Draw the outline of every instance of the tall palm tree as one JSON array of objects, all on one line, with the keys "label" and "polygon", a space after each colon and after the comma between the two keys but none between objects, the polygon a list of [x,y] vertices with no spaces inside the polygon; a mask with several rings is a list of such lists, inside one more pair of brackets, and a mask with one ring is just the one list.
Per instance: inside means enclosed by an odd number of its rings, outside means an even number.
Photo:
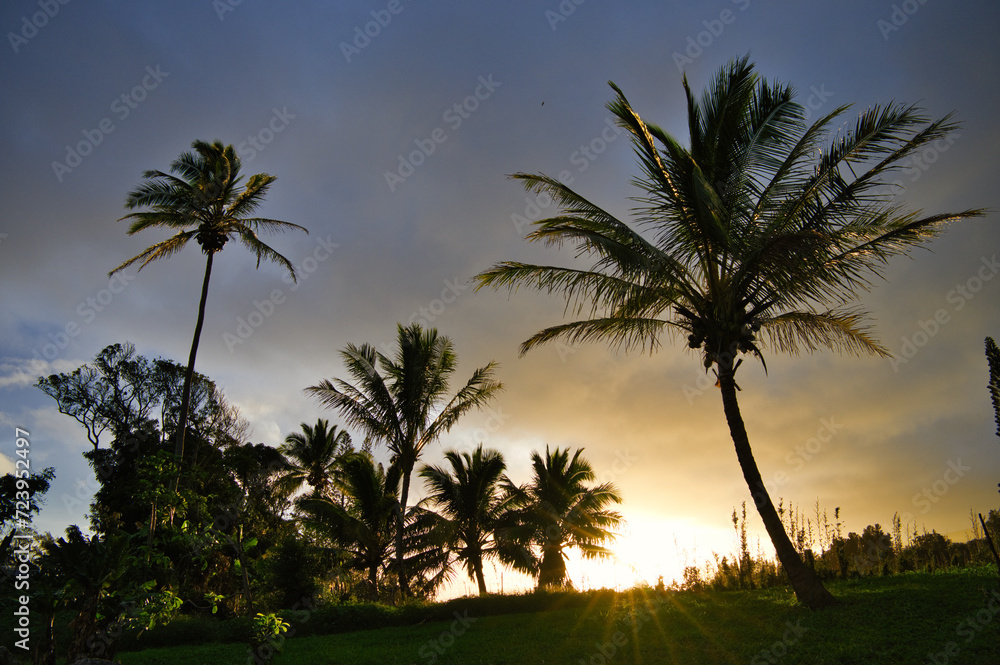
[{"label": "tall palm tree", "polygon": [[502,455],[498,450],[484,449],[481,443],[472,453],[449,450],[444,455],[451,469],[426,464],[420,471],[420,476],[425,479],[429,492],[425,502],[436,508],[459,561],[463,562],[470,578],[477,583],[480,595],[487,595],[483,564],[485,558],[498,556],[497,546],[492,537],[494,530],[501,525],[510,503],[509,496],[505,497],[501,490],[506,466]]},{"label": "tall palm tree", "polygon": [[347,565],[366,574],[367,587],[372,599],[379,598],[379,572],[387,566],[393,551],[399,509],[398,496],[401,472],[398,466],[392,465],[386,471],[366,453],[350,453],[342,461],[338,483],[346,498],[346,505],[341,505],[327,497],[314,494],[300,498],[296,504],[303,516],[303,522],[314,529],[327,534],[340,550],[347,555]]},{"label": "tall palm tree", "polygon": [[127,210],[146,209],[123,216],[120,220],[133,220],[127,232],[131,235],[148,228],[165,227],[177,232],[169,238],[154,244],[112,270],[110,276],[140,261],[139,271],[154,260],[168,257],[179,251],[194,237],[207,257],[197,320],[187,366],[175,443],[177,460],[183,459],[185,434],[198,345],[203,325],[214,255],[231,239],[236,239],[256,255],[258,268],[262,259],[273,261],[287,269],[294,281],[296,277],[294,267],[289,260],[259,239],[257,231],[274,232],[305,228],[289,222],[248,216],[258,209],[275,177],[264,173],[252,175],[242,188],[241,163],[232,146],[225,146],[220,142],[209,143],[199,140],[192,143],[193,152],[184,152],[170,166],[171,175],[155,169],[143,172],[144,181],[128,194],[125,204]]},{"label": "tall palm tree", "polygon": [[[589,486],[596,479],[592,466],[582,455],[583,449],[578,449],[571,457],[569,448],[550,451],[547,446],[544,458],[535,450],[531,457],[533,477],[524,487],[517,487],[507,481],[507,493],[518,508],[510,525],[498,531],[503,558],[517,569],[537,575],[538,589],[566,584],[566,550],[576,547],[585,559],[611,556],[612,552],[602,544],[616,537],[615,530],[623,521],[619,513],[609,508],[611,504],[620,504],[622,500],[617,488],[610,482]],[[511,544],[522,545],[518,556],[512,556],[517,550]]]},{"label": "tall palm tree", "polygon": [[289,434],[279,449],[288,464],[281,480],[282,486],[293,492],[304,484],[308,484],[314,492],[321,495],[325,494],[331,485],[330,479],[335,473],[341,456],[353,451],[350,434],[345,430],[339,430],[335,424],[331,429],[327,420],[318,418],[316,425],[301,424],[302,432]]},{"label": "tall palm tree", "polygon": [[686,147],[657,126],[643,121],[612,82],[617,98],[607,106],[630,135],[642,169],[634,213],[637,225],[649,231],[644,235],[554,179],[544,175],[514,174],[528,189],[550,194],[562,207],[561,215],[536,222],[527,239],[555,245],[575,243],[579,254],[595,257],[590,270],[503,262],[477,276],[480,286],[515,289],[522,285],[562,294],[590,318],[546,328],[522,343],[522,353],[543,342],[561,338],[576,342],[599,340],[624,349],[655,350],[663,333],[686,334],[689,348],[700,350],[705,368],[716,371],[725,414],[742,472],[780,561],[800,601],[814,608],[835,602],[793,548],[763,484],[737,402],[736,372],[747,352],[763,360],[758,332],[763,330],[772,350],[793,354],[825,348],[858,355],[890,355],[871,334],[865,312],[851,305],[895,254],[904,254],[937,234],[948,222],[984,213],[980,210],[930,215],[904,211],[882,179],[905,165],[905,159],[956,128],[949,116],[931,123],[918,108],[893,104],[868,108],[824,147],[829,128],[849,107],[838,107],[809,126],[790,86],[760,79],[746,57],[724,66],[699,101],[684,80],[691,146]]},{"label": "tall palm tree", "polygon": [[325,406],[336,409],[349,426],[360,428],[372,442],[382,442],[393,455],[393,461],[403,473],[396,537],[397,565],[401,595],[409,596],[404,559],[404,521],[412,472],[425,447],[451,429],[461,416],[473,409],[482,407],[502,389],[502,384],[493,378],[497,364],[492,362],[475,370],[465,385],[449,399],[449,379],[456,369],[457,357],[450,339],[439,335],[436,329],[425,330],[416,322],[407,327],[397,325],[397,350],[392,358],[378,352],[370,345],[348,345],[341,353],[351,382],[341,379],[325,380],[304,390]]}]

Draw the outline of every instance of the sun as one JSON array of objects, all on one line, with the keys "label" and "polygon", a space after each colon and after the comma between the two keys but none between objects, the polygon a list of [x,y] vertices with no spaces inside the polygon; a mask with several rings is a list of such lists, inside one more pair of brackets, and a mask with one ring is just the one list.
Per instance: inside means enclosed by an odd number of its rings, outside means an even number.
[{"label": "sun", "polygon": [[661,578],[666,585],[683,580],[685,567],[692,566],[702,567],[712,559],[713,551],[725,556],[732,550],[734,542],[731,530],[683,518],[665,517],[643,513],[625,514],[626,526],[609,548],[615,553],[611,559],[584,560],[575,549],[568,552],[567,572],[574,586],[581,590],[604,588],[622,590],[644,585],[655,586]]},{"label": "sun", "polygon": [[[626,525],[609,547],[614,554],[611,558],[585,560],[574,547],[567,550],[567,575],[574,588],[581,591],[600,589],[628,590],[638,586],[656,586],[660,578],[667,587],[674,581],[682,582],[686,566],[696,566],[704,570],[705,564],[713,560],[713,552],[723,556],[729,556],[736,546],[733,531],[718,525],[710,525],[686,518],[668,517],[647,513],[622,510]],[[535,579],[491,561],[486,564],[486,585],[491,593],[525,593],[535,588]],[[468,579],[463,569],[458,569],[454,577],[443,587],[438,596],[441,600],[477,593],[474,582]]]}]

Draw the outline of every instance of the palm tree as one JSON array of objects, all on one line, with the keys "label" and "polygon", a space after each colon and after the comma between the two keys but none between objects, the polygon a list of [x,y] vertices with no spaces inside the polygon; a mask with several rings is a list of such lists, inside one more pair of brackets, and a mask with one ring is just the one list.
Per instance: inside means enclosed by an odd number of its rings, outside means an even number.
[{"label": "palm tree", "polygon": [[400,511],[397,516],[396,553],[401,595],[409,596],[404,559],[404,522],[412,471],[425,447],[451,429],[461,416],[475,408],[481,408],[502,389],[502,384],[493,378],[497,363],[492,362],[475,370],[465,385],[448,400],[449,380],[456,368],[457,358],[450,339],[439,335],[436,329],[423,330],[418,323],[406,327],[397,324],[398,349],[392,359],[378,352],[370,345],[349,345],[340,352],[353,383],[341,379],[325,380],[304,390],[326,406],[338,410],[348,426],[362,429],[371,441],[384,443],[402,472]]},{"label": "palm tree", "polygon": [[76,524],[66,528],[66,536],[54,540],[49,534],[40,542],[41,556],[41,569],[46,578],[56,589],[57,606],[76,610],[76,614],[69,624],[72,637],[66,662],[75,663],[80,659],[92,657],[114,657],[115,643],[110,635],[105,639],[97,639],[119,616],[122,604],[114,602],[114,590],[123,591],[120,582],[129,569],[130,549],[127,535],[119,534],[85,537]]},{"label": "palm tree", "polygon": [[502,454],[496,450],[484,449],[481,443],[471,454],[448,450],[444,456],[452,469],[426,465],[420,470],[420,476],[425,479],[429,492],[425,501],[437,508],[448,541],[452,542],[457,559],[464,563],[470,579],[477,582],[480,596],[487,594],[483,565],[484,558],[499,555],[491,534],[502,522],[510,501],[500,492],[506,466]]},{"label": "palm tree", "polygon": [[156,170],[143,172],[144,181],[127,195],[125,209],[147,208],[142,211],[130,213],[119,220],[133,220],[127,233],[131,235],[148,228],[164,227],[177,231],[170,238],[154,244],[112,270],[110,276],[140,261],[139,271],[154,260],[168,257],[179,251],[194,237],[207,257],[196,325],[188,361],[176,436],[176,458],[182,460],[196,355],[205,315],[207,296],[214,256],[231,239],[236,239],[256,255],[258,268],[262,259],[273,261],[287,269],[294,280],[296,271],[290,261],[258,238],[257,231],[274,232],[305,228],[289,222],[248,216],[260,206],[275,177],[264,173],[252,175],[241,189],[241,163],[232,146],[224,146],[218,140],[211,144],[199,140],[192,143],[193,152],[182,153],[169,167],[173,175]]},{"label": "palm tree", "polygon": [[367,453],[350,453],[343,459],[338,483],[346,498],[346,505],[341,505],[325,496],[313,495],[300,498],[297,503],[305,524],[329,537],[347,557],[348,567],[365,572],[369,592],[373,600],[379,598],[379,572],[387,566],[392,553],[399,509],[398,494],[401,476],[399,467],[391,465],[387,471],[375,463]]},{"label": "palm tree", "polygon": [[546,328],[522,343],[521,352],[558,337],[577,343],[596,339],[624,349],[655,350],[662,334],[686,334],[689,347],[700,350],[706,371],[714,367],[738,461],[779,559],[800,601],[814,608],[835,602],[793,548],[760,477],[737,401],[735,375],[745,353],[763,359],[757,333],[763,329],[773,350],[793,354],[825,348],[853,354],[890,355],[870,332],[865,311],[849,306],[894,255],[903,254],[937,234],[948,222],[983,214],[981,210],[925,216],[897,205],[882,179],[905,165],[904,159],[956,128],[949,116],[931,123],[918,108],[893,104],[868,108],[820,152],[830,127],[849,107],[839,107],[807,127],[803,107],[795,101],[792,87],[760,79],[746,57],[724,67],[699,101],[685,82],[691,147],[686,148],[660,128],[641,119],[615,84],[616,99],[608,105],[618,125],[629,131],[642,169],[634,218],[650,233],[645,236],[556,180],[544,175],[514,174],[528,189],[550,194],[562,206],[562,215],[538,221],[527,239],[557,245],[568,242],[596,260],[589,270],[503,262],[477,276],[479,286],[514,289],[522,285],[565,295],[568,304],[590,310],[589,318]]},{"label": "palm tree", "polygon": [[[622,502],[618,489],[611,483],[588,486],[596,478],[592,466],[582,455],[583,449],[579,449],[570,457],[570,449],[550,451],[547,446],[544,459],[536,450],[531,456],[533,479],[523,487],[516,487],[507,479],[506,490],[511,502],[518,507],[509,526],[499,529],[497,534],[505,561],[518,569],[538,575],[537,585],[539,589],[567,584],[566,550],[575,546],[587,559],[611,556],[612,552],[601,544],[615,537],[614,529],[623,522],[621,515],[608,507]],[[513,545],[520,545],[520,552]]]},{"label": "palm tree", "polygon": [[335,424],[331,429],[327,420],[318,418],[316,425],[301,424],[302,432],[289,434],[279,450],[286,459],[287,466],[281,481],[282,486],[293,492],[306,483],[319,495],[325,494],[330,486],[330,479],[336,471],[341,456],[353,451],[350,434],[345,430],[339,430]]}]

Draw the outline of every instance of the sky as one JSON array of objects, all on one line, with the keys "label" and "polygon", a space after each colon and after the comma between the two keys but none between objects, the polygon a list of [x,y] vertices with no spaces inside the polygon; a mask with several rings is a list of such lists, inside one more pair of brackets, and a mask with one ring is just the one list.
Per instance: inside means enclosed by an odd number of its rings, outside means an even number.
[{"label": "sky", "polygon": [[[274,444],[320,417],[340,422],[302,390],[343,372],[338,351],[353,342],[390,350],[398,323],[420,322],[451,338],[460,359],[456,384],[493,359],[506,389],[488,410],[469,416],[425,453],[425,462],[440,463],[445,449],[469,450],[479,442],[504,452],[513,481],[528,481],[530,452],[552,447],[583,448],[599,477],[620,487],[626,520],[614,563],[570,567],[575,584],[585,586],[666,577],[736,548],[730,513],[748,498],[717,393],[696,355],[668,339],[654,355],[624,354],[600,345],[543,347],[519,358],[517,345],[540,328],[563,321],[563,301],[543,294],[475,292],[469,278],[502,259],[569,265],[573,253],[527,244],[528,222],[557,212],[538,203],[506,175],[520,171],[568,175],[577,191],[627,220],[637,167],[630,144],[611,122],[609,80],[619,85],[639,114],[687,143],[682,75],[700,92],[725,62],[748,53],[764,77],[793,83],[811,118],[850,102],[846,122],[868,107],[893,101],[919,104],[934,119],[954,111],[962,127],[909,162],[899,176],[901,204],[930,213],[1000,207],[996,188],[1000,97],[1000,5],[986,0],[846,0],[832,4],[723,0],[697,3],[589,0],[482,2],[394,0],[280,3],[261,0],[208,0],[155,3],[12,0],[2,4],[0,148],[0,471],[11,470],[16,428],[29,430],[32,468],[55,467],[57,475],[36,528],[60,534],[69,523],[83,524],[95,477],[81,455],[90,445],[82,428],[33,385],[39,375],[75,370],[111,343],[131,341],[142,356],[187,360],[205,262],[197,247],[110,281],[108,271],[168,234],[152,230],[127,237],[122,202],[147,169],[163,170],[196,139],[233,144],[247,174],[266,172],[277,177],[259,214],[302,225],[310,231],[265,238],[299,268],[298,284],[234,245],[216,257],[196,369],[213,379],[252,424],[252,441]],[[739,374],[740,400],[755,455],[773,497],[809,513],[839,510],[845,533],[879,522],[888,532],[893,515],[961,541],[971,527],[970,514],[999,507],[1000,445],[988,396],[984,338],[1000,335],[997,216],[957,223],[925,249],[892,261],[862,302],[894,360],[844,357],[825,352],[793,358],[767,353],[768,372],[748,361]],[[751,508],[751,537],[765,555],[773,552]]]}]

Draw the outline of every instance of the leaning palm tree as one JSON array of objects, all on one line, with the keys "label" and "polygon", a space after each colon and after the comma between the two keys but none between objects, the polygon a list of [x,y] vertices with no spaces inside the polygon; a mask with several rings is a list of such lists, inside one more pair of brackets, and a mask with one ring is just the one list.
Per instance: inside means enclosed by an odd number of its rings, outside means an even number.
[{"label": "leaning palm tree", "polygon": [[576,548],[587,559],[609,557],[613,553],[603,544],[616,536],[615,530],[623,521],[619,513],[609,508],[610,504],[620,504],[622,500],[617,488],[610,482],[590,486],[596,478],[592,466],[582,455],[583,449],[579,449],[570,457],[570,449],[550,451],[547,446],[544,458],[536,450],[531,457],[533,477],[524,487],[516,487],[508,479],[505,484],[510,503],[517,507],[507,525],[497,531],[502,559],[521,571],[536,574],[538,589],[567,584],[566,557],[568,548]]},{"label": "leaning palm tree", "polygon": [[133,220],[127,233],[131,235],[148,228],[163,227],[177,231],[170,238],[154,244],[112,270],[110,276],[140,261],[139,270],[155,260],[168,257],[179,251],[194,237],[207,257],[197,320],[188,361],[176,434],[176,457],[181,460],[184,454],[184,443],[197,350],[203,325],[214,255],[231,239],[236,239],[256,255],[258,268],[262,259],[273,261],[287,269],[294,281],[296,277],[294,267],[290,261],[258,238],[258,230],[273,232],[305,228],[289,222],[247,216],[258,209],[275,177],[264,173],[252,175],[242,188],[241,163],[232,146],[225,146],[219,141],[210,144],[199,140],[192,144],[193,152],[185,152],[170,165],[171,175],[154,169],[143,172],[144,181],[127,195],[125,209],[147,209],[129,214],[119,220]]},{"label": "leaning palm tree", "polygon": [[790,86],[760,79],[746,57],[724,66],[700,100],[692,94],[685,77],[690,147],[640,118],[615,84],[616,99],[608,105],[618,125],[629,132],[643,173],[633,181],[640,191],[634,211],[636,226],[629,226],[559,181],[544,175],[514,174],[528,189],[549,194],[563,208],[558,216],[537,221],[528,239],[558,246],[568,242],[595,261],[589,270],[503,262],[477,276],[479,285],[514,290],[522,285],[562,295],[587,318],[546,328],[523,342],[521,353],[549,340],[603,341],[620,348],[653,352],[660,344],[662,333],[686,334],[689,347],[701,351],[704,367],[715,370],[728,424],[742,471],[778,557],[800,601],[814,608],[835,602],[794,550],[760,476],[737,401],[735,374],[746,353],[763,360],[760,330],[772,350],[793,354],[825,348],[853,354],[890,355],[869,330],[866,313],[852,305],[894,255],[904,254],[937,234],[948,222],[983,214],[982,210],[930,215],[904,211],[883,179],[904,166],[908,157],[956,128],[949,116],[930,122],[918,108],[893,104],[865,109],[853,124],[830,138],[829,129],[849,107],[838,107],[809,126]]},{"label": "leaning palm tree", "polygon": [[289,434],[279,449],[288,464],[279,484],[284,488],[293,492],[306,483],[317,494],[324,495],[331,486],[331,478],[337,470],[338,462],[342,456],[353,451],[350,434],[345,430],[339,430],[335,424],[331,429],[326,419],[318,419],[315,427],[302,422],[301,427],[302,432]]},{"label": "leaning palm tree", "polygon": [[506,465],[500,451],[484,449],[481,443],[472,453],[449,450],[444,455],[451,469],[426,464],[419,473],[425,480],[429,493],[425,501],[436,509],[440,520],[439,528],[444,530],[458,560],[463,562],[470,578],[477,583],[480,596],[487,594],[484,572],[484,558],[498,556],[497,546],[491,535],[502,522],[510,502],[501,490]]},{"label": "leaning palm tree", "polygon": [[402,596],[409,596],[405,561],[404,526],[411,475],[414,467],[426,446],[451,429],[463,415],[473,409],[482,407],[502,389],[502,384],[493,378],[497,364],[492,362],[475,370],[465,385],[448,400],[449,380],[456,368],[457,358],[450,338],[439,335],[436,329],[423,330],[419,324],[413,323],[409,327],[397,326],[398,348],[392,358],[378,352],[370,345],[349,345],[340,352],[353,383],[341,379],[325,380],[304,390],[326,406],[338,410],[346,423],[365,432],[369,440],[383,443],[393,455],[393,463],[399,466],[402,473],[402,485],[396,537],[397,572]]}]

